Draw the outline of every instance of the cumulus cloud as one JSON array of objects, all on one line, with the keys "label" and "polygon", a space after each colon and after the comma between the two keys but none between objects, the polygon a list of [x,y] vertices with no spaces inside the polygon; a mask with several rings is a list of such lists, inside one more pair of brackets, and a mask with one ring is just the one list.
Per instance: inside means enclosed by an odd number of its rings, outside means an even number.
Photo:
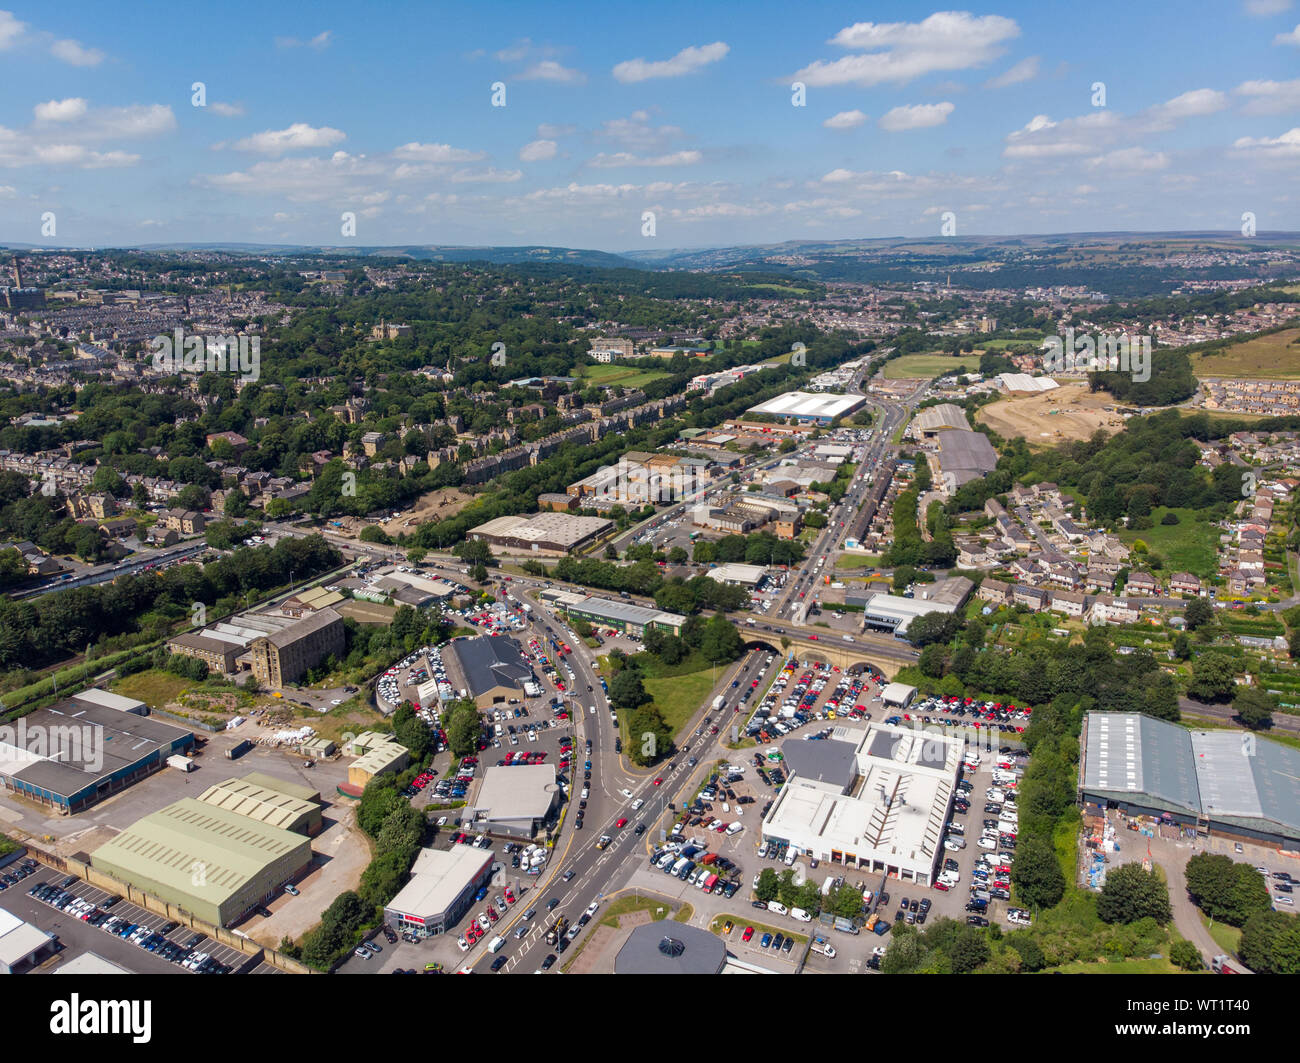
[{"label": "cumulus cloud", "polygon": [[0,10],[0,51],[10,49],[21,38],[27,29],[27,25],[19,20],[9,11]]},{"label": "cumulus cloud", "polygon": [[485,153],[456,148],[448,144],[411,142],[397,147],[392,154],[396,158],[407,161],[437,164],[443,164],[478,161],[485,157]]},{"label": "cumulus cloud", "polygon": [[1114,173],[1135,173],[1148,172],[1166,168],[1170,161],[1164,152],[1154,152],[1137,146],[1110,152],[1087,160],[1087,165],[1094,169],[1102,169]]},{"label": "cumulus cloud", "polygon": [[945,124],[954,107],[953,103],[945,101],[937,104],[904,105],[893,108],[880,119],[879,124],[882,129],[893,132],[932,127]]},{"label": "cumulus cloud", "polygon": [[569,84],[578,84],[585,83],[587,79],[585,74],[576,69],[568,68],[553,60],[542,60],[533,64],[523,71],[515,76],[517,80],[541,80]]},{"label": "cumulus cloud", "polygon": [[1259,17],[1265,17],[1283,13],[1291,7],[1291,0],[1246,0],[1245,7],[1247,13]]},{"label": "cumulus cloud", "polygon": [[1260,138],[1242,137],[1234,142],[1233,147],[1237,152],[1267,159],[1289,159],[1300,158],[1300,127],[1295,127],[1275,138],[1264,137]]},{"label": "cumulus cloud", "polygon": [[703,157],[701,152],[693,150],[686,150],[658,156],[638,156],[632,153],[622,152],[609,154],[601,153],[592,158],[588,165],[599,168],[609,168],[633,166],[640,167],[661,167],[683,165],[693,165],[701,161]]},{"label": "cumulus cloud", "polygon": [[860,110],[855,109],[848,111],[840,112],[822,122],[824,127],[836,130],[846,130],[858,127],[867,121],[869,116]]},{"label": "cumulus cloud", "polygon": [[843,29],[827,43],[861,53],[830,61],[818,60],[798,71],[792,78],[813,86],[902,84],[931,73],[972,69],[986,65],[1004,54],[1006,43],[1021,34],[1016,21],[1002,16],[976,16],[966,12],[938,12],[917,23],[858,23]]},{"label": "cumulus cloud", "polygon": [[1255,80],[1242,83],[1234,90],[1235,94],[1249,98],[1242,108],[1243,113],[1252,114],[1269,114],[1300,110],[1300,79],[1283,82],[1267,80]]},{"label": "cumulus cloud", "polygon": [[1278,34],[1274,40],[1274,44],[1300,46],[1300,23],[1293,30],[1287,33]]},{"label": "cumulus cloud", "polygon": [[71,39],[60,39],[53,42],[50,47],[50,54],[56,58],[71,65],[82,67],[96,66],[104,60],[105,54],[99,49],[85,47],[78,41]]},{"label": "cumulus cloud", "polygon": [[520,160],[526,162],[544,161],[555,158],[557,151],[557,144],[554,140],[544,139],[538,139],[527,144],[520,149],[519,156]]},{"label": "cumulus cloud", "polygon": [[538,138],[547,139],[557,139],[572,135],[577,132],[577,127],[573,125],[542,123],[537,128]]},{"label": "cumulus cloud", "polygon": [[1032,80],[1038,75],[1040,63],[1039,57],[1031,56],[1017,63],[1001,74],[991,79],[985,83],[985,87],[993,89],[1002,88]]},{"label": "cumulus cloud", "polygon": [[295,123],[282,130],[267,130],[236,141],[233,147],[238,150],[268,155],[280,155],[290,151],[330,147],[347,138],[342,131],[329,127],[313,127],[305,123]]},{"label": "cumulus cloud", "polygon": [[216,114],[223,117],[237,117],[242,116],[245,112],[244,107],[240,104],[235,104],[223,102],[215,102],[210,105],[211,110]]},{"label": "cumulus cloud", "polygon": [[37,122],[60,122],[69,121],[84,116],[88,109],[87,101],[83,98],[69,98],[62,100],[53,100],[34,106],[34,114]]},{"label": "cumulus cloud", "polygon": [[621,62],[614,66],[612,73],[616,80],[625,83],[634,83],[656,78],[678,77],[693,73],[712,63],[719,61],[729,53],[730,49],[726,43],[719,41],[707,45],[686,47],[668,60],[651,61],[641,58]]}]

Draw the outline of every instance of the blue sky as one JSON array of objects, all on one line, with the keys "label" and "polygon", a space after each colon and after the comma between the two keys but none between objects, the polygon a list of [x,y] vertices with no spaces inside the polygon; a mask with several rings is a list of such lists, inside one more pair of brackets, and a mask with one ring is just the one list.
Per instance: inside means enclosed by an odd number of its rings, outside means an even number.
[{"label": "blue sky", "polygon": [[[1005,2],[961,11],[903,3],[593,4],[263,3],[109,5],[75,2],[0,10],[0,241],[72,246],[198,241],[328,244],[548,244],[621,250],[882,236],[938,236],[943,212],[955,213],[958,234],[1238,228],[1249,210],[1262,230],[1300,230],[1300,0],[1224,0],[1215,3]],[[356,237],[340,234],[344,211],[356,215]],[[204,83],[206,107],[192,105],[194,82]],[[493,106],[493,83],[505,85],[505,106]],[[644,212],[655,214],[654,236],[642,235]],[[40,232],[45,212],[55,216],[55,236]],[[805,85],[805,106],[793,106],[795,81]]]}]

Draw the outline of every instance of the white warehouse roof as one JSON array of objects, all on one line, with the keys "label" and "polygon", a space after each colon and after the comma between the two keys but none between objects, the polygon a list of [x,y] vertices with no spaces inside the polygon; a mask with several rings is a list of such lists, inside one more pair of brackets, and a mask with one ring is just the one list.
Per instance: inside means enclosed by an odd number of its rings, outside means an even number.
[{"label": "white warehouse roof", "polygon": [[768,414],[773,416],[833,419],[859,407],[864,401],[863,396],[849,395],[817,394],[799,391],[793,391],[773,398],[752,408],[747,412]]}]

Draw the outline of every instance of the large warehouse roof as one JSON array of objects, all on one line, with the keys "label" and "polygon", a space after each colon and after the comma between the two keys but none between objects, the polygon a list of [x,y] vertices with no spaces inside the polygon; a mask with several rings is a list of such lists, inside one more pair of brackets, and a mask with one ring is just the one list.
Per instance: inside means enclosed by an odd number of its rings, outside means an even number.
[{"label": "large warehouse roof", "polygon": [[793,391],[775,397],[751,408],[748,412],[784,417],[812,418],[830,420],[855,409],[865,401],[862,395],[817,394],[798,391]]},{"label": "large warehouse roof", "polygon": [[970,426],[964,410],[952,403],[944,403],[918,411],[911,426],[917,431],[932,431],[943,429],[969,430]]},{"label": "large warehouse roof", "polygon": [[18,742],[0,741],[0,773],[64,797],[75,795],[116,773],[123,772],[160,752],[170,753],[176,745],[192,741],[191,734],[178,726],[89,702],[67,699],[23,717],[9,729]]},{"label": "large warehouse roof", "polygon": [[528,516],[518,515],[498,517],[469,530],[472,535],[552,545],[562,548],[571,548],[613,527],[613,522],[603,518],[578,516],[556,512],[544,512]]},{"label": "large warehouse roof", "polygon": [[262,823],[292,831],[300,828],[319,815],[319,805],[246,780],[232,778],[211,786],[198,796],[200,801],[241,814]]},{"label": "large warehouse roof", "polygon": [[1300,839],[1300,753],[1267,739],[1235,732],[1189,731],[1177,725],[1137,714],[1091,713],[1086,717],[1082,785],[1084,793],[1190,815],[1202,815],[1215,823],[1238,826],[1255,831]]},{"label": "large warehouse roof", "polygon": [[996,468],[998,459],[997,453],[986,436],[981,433],[972,431],[945,431],[937,437],[939,452],[939,464],[942,471],[957,474],[964,472],[987,473]]},{"label": "large warehouse roof", "polygon": [[464,689],[469,691],[470,696],[477,697],[497,687],[522,688],[523,681],[532,678],[532,669],[524,659],[518,644],[512,637],[502,635],[459,639],[451,643],[445,652],[453,659],[464,680]]},{"label": "large warehouse roof", "polygon": [[569,609],[619,622],[642,626],[657,624],[677,627],[685,622],[685,617],[679,614],[669,613],[643,606],[627,601],[610,599],[556,590],[543,591],[540,597]]},{"label": "large warehouse roof", "polygon": [[174,895],[193,896],[218,907],[270,865],[299,849],[310,850],[307,838],[189,797],[142,818],[92,853],[92,865],[132,882],[157,883]]}]

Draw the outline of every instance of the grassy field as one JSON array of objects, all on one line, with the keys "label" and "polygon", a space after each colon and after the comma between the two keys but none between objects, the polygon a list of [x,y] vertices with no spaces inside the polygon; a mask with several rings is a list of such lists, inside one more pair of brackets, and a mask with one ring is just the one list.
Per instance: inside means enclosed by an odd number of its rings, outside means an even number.
[{"label": "grassy field", "polygon": [[703,703],[712,689],[714,681],[711,668],[702,671],[660,678],[645,678],[644,685],[673,734],[677,735]]},{"label": "grassy field", "polygon": [[1300,379],[1300,329],[1288,329],[1270,335],[1262,336],[1216,351],[1196,354],[1192,358],[1193,372],[1199,377],[1221,376],[1276,379]]},{"label": "grassy field", "polygon": [[885,364],[884,377],[891,380],[914,378],[930,379],[941,374],[951,372],[962,366],[969,372],[978,372],[979,356],[973,353],[956,356],[937,354],[904,355]]},{"label": "grassy field", "polygon": [[1196,511],[1188,509],[1171,510],[1181,519],[1178,525],[1161,525],[1160,520],[1169,509],[1157,506],[1152,512],[1153,528],[1137,531],[1124,530],[1119,533],[1120,540],[1130,547],[1138,538],[1147,543],[1151,551],[1163,556],[1167,572],[1186,571],[1203,578],[1212,577],[1217,571],[1217,543],[1219,532],[1212,524],[1198,518]]},{"label": "grassy field", "polygon": [[626,387],[636,387],[672,375],[662,370],[643,370],[638,368],[609,364],[599,364],[578,369],[584,383],[599,386],[620,385]]},{"label": "grassy field", "polygon": [[1236,958],[1238,952],[1242,930],[1217,921],[1213,922],[1201,912],[1201,920],[1216,943],[1227,954]]},{"label": "grassy field", "polygon": [[640,911],[649,911],[654,922],[666,919],[672,906],[662,899],[626,895],[617,899],[607,907],[599,921],[599,925],[618,928],[618,916]]},{"label": "grassy field", "polygon": [[858,554],[846,554],[840,555],[834,567],[844,569],[871,568],[879,567],[880,555]]},{"label": "grassy field", "polygon": [[148,670],[127,677],[113,684],[113,692],[123,696],[143,701],[152,709],[160,708],[169,702],[174,701],[185,691],[198,686],[194,681],[159,670]]}]

